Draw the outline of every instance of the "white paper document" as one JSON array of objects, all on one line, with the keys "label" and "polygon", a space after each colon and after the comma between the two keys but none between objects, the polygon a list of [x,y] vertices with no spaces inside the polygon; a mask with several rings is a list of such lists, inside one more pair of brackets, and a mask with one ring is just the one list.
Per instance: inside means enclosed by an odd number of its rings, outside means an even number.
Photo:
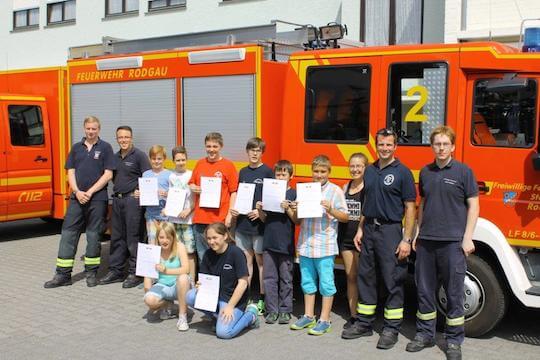
[{"label": "white paper document", "polygon": [[263,181],[263,189],[262,196],[263,210],[268,211],[284,213],[284,209],[281,207],[281,203],[286,200],[287,182],[283,180],[264,178]]},{"label": "white paper document", "polygon": [[218,302],[219,298],[220,278],[219,276],[211,275],[202,273],[198,273],[198,280],[200,284],[197,291],[194,307],[198,309],[213,312],[217,311]]},{"label": "white paper document", "polygon": [[175,188],[169,188],[167,196],[166,205],[164,209],[164,213],[168,216],[177,217],[184,208],[185,203],[187,194],[187,192],[185,189]]},{"label": "white paper document", "polygon": [[207,208],[220,208],[221,188],[221,183],[222,179],[217,177],[201,177],[201,191],[199,201],[199,206]]},{"label": "white paper document", "polygon": [[159,205],[158,186],[158,179],[153,177],[151,178],[138,178],[140,196],[139,201],[140,206],[155,206]]},{"label": "white paper document", "polygon": [[234,207],[240,214],[247,214],[253,210],[253,202],[256,184],[250,183],[239,183],[237,191],[236,200]]},{"label": "white paper document", "polygon": [[297,193],[297,197],[296,201],[298,202],[297,210],[297,214],[298,218],[317,218],[322,217],[323,211],[321,203],[322,199],[322,195],[321,184],[318,182],[313,182],[309,183],[298,183],[296,189]]},{"label": "white paper document", "polygon": [[156,265],[160,263],[161,248],[160,246],[140,243],[138,245],[136,267],[136,276],[147,277],[157,279],[159,274],[155,267]]}]

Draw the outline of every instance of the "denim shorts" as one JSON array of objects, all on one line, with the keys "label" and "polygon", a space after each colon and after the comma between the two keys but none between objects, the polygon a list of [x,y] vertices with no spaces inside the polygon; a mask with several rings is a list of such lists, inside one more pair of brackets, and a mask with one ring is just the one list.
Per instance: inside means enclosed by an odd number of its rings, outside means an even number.
[{"label": "denim shorts", "polygon": [[185,246],[188,254],[194,254],[196,250],[194,235],[192,225],[184,224],[174,223],[178,238],[178,240],[182,242]]},{"label": "denim shorts", "polygon": [[335,286],[334,277],[334,260],[335,256],[328,256],[320,258],[312,258],[301,256],[299,261],[301,276],[301,286],[304,294],[315,294],[318,288],[321,295],[326,297],[333,296],[337,291]]},{"label": "denim shorts", "polygon": [[148,296],[154,296],[161,300],[173,301],[177,299],[178,295],[177,294],[177,289],[176,282],[173,286],[169,286],[159,283],[155,283],[150,289],[144,296],[145,299]]},{"label": "denim shorts", "polygon": [[257,254],[263,254],[263,235],[256,235],[244,234],[236,231],[235,235],[236,245],[240,248],[245,251],[252,250]]}]

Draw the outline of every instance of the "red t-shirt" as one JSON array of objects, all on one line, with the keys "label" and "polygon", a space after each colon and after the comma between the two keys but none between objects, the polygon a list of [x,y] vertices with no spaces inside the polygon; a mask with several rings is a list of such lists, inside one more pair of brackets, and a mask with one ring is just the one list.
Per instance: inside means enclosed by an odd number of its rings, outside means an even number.
[{"label": "red t-shirt", "polygon": [[196,196],[195,206],[193,218],[193,223],[198,224],[210,224],[216,222],[224,222],[230,206],[230,194],[237,191],[238,183],[238,174],[234,165],[230,160],[224,158],[215,162],[209,162],[206,157],[198,161],[193,171],[189,184],[194,184],[200,187],[200,183],[201,176],[208,177],[218,177],[222,179],[221,186],[221,191],[220,206],[218,209],[214,208],[203,208],[199,207],[199,195]]}]

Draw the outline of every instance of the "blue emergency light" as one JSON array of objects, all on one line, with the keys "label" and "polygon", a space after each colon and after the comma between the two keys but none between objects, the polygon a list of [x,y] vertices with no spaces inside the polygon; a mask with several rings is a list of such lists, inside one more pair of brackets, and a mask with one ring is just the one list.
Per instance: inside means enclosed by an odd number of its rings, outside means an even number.
[{"label": "blue emergency light", "polygon": [[522,49],[523,52],[540,52],[540,28],[536,27],[532,28],[529,28],[525,29],[524,37],[524,41]]}]

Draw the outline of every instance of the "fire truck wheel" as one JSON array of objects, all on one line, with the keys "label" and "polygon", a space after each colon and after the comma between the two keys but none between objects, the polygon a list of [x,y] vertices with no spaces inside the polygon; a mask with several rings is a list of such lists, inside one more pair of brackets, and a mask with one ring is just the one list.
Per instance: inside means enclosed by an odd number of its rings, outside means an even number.
[{"label": "fire truck wheel", "polygon": [[[495,272],[490,264],[478,256],[474,255],[470,255],[467,259],[467,270],[464,287],[465,297],[464,305],[465,313],[465,332],[468,337],[478,337],[487,333],[497,326],[504,316],[506,312],[508,304],[508,300],[505,292],[501,284],[497,279]],[[443,316],[438,319],[438,323],[442,325],[445,321],[446,297],[444,289],[441,287],[438,294],[438,301],[439,313]]]}]

